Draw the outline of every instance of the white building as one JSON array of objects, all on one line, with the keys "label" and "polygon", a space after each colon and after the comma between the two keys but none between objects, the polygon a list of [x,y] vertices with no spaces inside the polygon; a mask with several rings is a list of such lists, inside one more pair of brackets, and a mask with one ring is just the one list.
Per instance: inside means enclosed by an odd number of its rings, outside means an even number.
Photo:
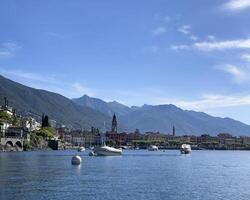
[{"label": "white building", "polygon": [[11,124],[7,123],[9,122],[2,120],[0,122],[0,137],[6,136],[5,135],[5,134],[8,128]]},{"label": "white building", "polygon": [[38,130],[41,128],[41,124],[38,122],[33,118],[28,118],[25,123],[26,129],[27,127],[29,131],[33,131]]}]

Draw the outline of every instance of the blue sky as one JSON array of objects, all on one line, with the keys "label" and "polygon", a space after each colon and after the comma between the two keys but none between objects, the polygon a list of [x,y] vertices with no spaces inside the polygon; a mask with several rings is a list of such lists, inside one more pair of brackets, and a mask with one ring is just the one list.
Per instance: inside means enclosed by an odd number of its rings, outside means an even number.
[{"label": "blue sky", "polygon": [[216,116],[227,116],[250,124],[250,0],[177,0],[173,1],[159,0],[93,0],[89,1],[81,0],[68,1],[64,0],[39,0],[35,1],[3,0],[0,4],[0,74],[27,85],[60,93],[70,98],[79,97],[85,94],[106,100],[115,100],[128,105],[157,104],[174,104],[182,108],[203,111]]}]

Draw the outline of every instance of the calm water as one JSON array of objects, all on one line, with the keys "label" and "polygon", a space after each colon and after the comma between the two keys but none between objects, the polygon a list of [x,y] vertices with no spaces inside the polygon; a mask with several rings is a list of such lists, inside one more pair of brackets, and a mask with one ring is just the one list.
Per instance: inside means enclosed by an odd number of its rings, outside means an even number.
[{"label": "calm water", "polygon": [[86,199],[91,200],[98,199],[107,200],[148,199],[153,200],[166,199],[170,200],[193,199],[199,199],[206,200],[217,199],[238,200],[242,199],[246,200],[250,199],[250,152],[244,151],[193,151],[192,155],[180,155],[178,151],[154,152],[140,151],[125,151],[123,156],[117,157],[89,157],[87,151],[82,153],[83,163],[79,166],[71,166],[71,157],[75,151],[48,151],[9,153],[0,153],[0,199],[36,200],[42,200],[53,199],[57,200],[72,199]]}]

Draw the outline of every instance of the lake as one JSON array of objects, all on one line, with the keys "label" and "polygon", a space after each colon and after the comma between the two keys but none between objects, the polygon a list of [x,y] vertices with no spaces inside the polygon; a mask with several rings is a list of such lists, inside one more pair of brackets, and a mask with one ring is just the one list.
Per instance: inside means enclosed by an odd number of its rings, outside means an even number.
[{"label": "lake", "polygon": [[150,152],[145,150],[130,150],[124,151],[124,156],[112,157],[88,157],[88,151],[79,153],[83,159],[83,163],[79,166],[71,166],[71,158],[76,151],[69,151],[45,151],[0,153],[0,199],[3,200],[46,200],[50,199],[59,200],[74,199],[103,200],[116,200],[145,199],[156,200],[165,199],[170,200],[195,199],[210,200],[214,199],[241,200],[245,200],[250,199],[250,152],[246,151],[193,151],[191,155],[180,155],[179,151],[171,150],[154,152]]}]

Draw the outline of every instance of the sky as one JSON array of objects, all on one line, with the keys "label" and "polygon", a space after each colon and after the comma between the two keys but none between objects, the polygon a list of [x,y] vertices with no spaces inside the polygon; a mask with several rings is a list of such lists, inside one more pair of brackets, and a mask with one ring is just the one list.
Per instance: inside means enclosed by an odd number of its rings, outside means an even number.
[{"label": "sky", "polygon": [[229,117],[250,124],[250,0],[177,0],[173,1],[159,0],[76,0],[72,1],[64,0],[1,0],[0,5],[0,74],[13,80],[29,86],[59,93],[69,98],[76,98],[85,94],[108,101],[115,100],[130,106],[148,104],[174,104],[184,109],[206,112],[214,116]]}]

